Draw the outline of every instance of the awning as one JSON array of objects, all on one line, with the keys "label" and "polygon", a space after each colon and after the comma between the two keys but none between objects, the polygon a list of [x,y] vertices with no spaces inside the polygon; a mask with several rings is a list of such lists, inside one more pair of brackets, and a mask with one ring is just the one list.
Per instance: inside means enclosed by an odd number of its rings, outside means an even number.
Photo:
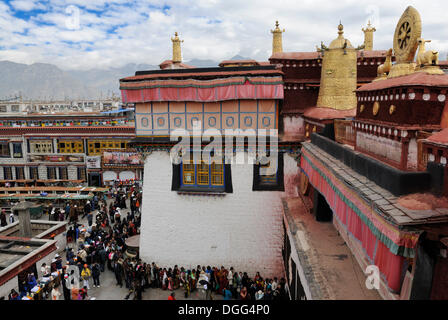
[{"label": "awning", "polygon": [[100,112],[103,114],[114,114],[127,112],[134,111],[134,109],[128,108],[127,109],[123,109],[108,111]]}]

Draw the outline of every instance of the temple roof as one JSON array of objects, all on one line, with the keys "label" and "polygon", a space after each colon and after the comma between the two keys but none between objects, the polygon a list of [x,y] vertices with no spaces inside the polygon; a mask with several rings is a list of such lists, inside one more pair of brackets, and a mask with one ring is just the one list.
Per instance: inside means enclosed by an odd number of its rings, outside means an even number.
[{"label": "temple roof", "polygon": [[225,67],[227,65],[245,65],[250,64],[254,66],[257,66],[261,64],[257,61],[253,59],[243,59],[241,60],[224,60],[219,63],[220,68],[221,67]]},{"label": "temple roof", "polygon": [[279,53],[274,53],[269,59],[269,60],[273,59],[284,60],[311,60],[318,59],[319,57],[319,52],[277,52]]},{"label": "temple roof", "polygon": [[186,78],[205,77],[214,78],[218,77],[239,76],[262,75],[281,75],[284,73],[280,70],[276,69],[274,65],[268,66],[244,67],[231,67],[223,68],[219,67],[215,68],[201,68],[187,69],[165,70],[157,70],[136,72],[136,76],[127,77],[119,80],[123,82],[160,79],[175,78]]},{"label": "temple roof", "polygon": [[[168,69],[187,68],[187,69],[191,68],[195,68],[196,67],[192,66],[182,63],[175,64],[173,61],[174,60],[165,60],[159,65],[160,69]],[[174,67],[171,67],[172,66]]]},{"label": "temple roof", "polygon": [[335,119],[348,118],[355,117],[356,115],[356,108],[351,109],[347,110],[338,110],[330,108],[315,107],[311,107],[307,109],[306,109],[303,115],[304,117],[311,118],[318,120]]},{"label": "temple roof", "polygon": [[[268,60],[314,60],[320,58],[320,52],[280,52],[272,55]],[[357,51],[358,58],[362,57],[367,58],[385,57],[388,50],[363,50],[361,51]]]},{"label": "temple roof", "polygon": [[370,91],[374,91],[393,87],[414,86],[439,87],[448,87],[448,75],[438,75],[428,74],[424,72],[416,72],[409,75],[399,77],[384,79],[386,80],[375,81],[364,85],[356,90],[359,92]]},{"label": "temple roof", "polygon": [[440,144],[448,144],[448,128],[446,128],[441,131],[432,135],[425,140],[429,140],[427,141],[432,142]]}]

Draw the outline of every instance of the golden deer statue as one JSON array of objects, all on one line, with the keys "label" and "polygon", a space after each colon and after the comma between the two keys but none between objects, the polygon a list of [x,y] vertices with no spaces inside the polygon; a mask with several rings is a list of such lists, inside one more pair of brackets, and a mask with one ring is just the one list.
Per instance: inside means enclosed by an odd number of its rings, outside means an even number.
[{"label": "golden deer statue", "polygon": [[419,47],[417,58],[417,64],[418,66],[431,65],[438,65],[438,52],[436,51],[426,51],[425,47],[425,43],[430,42],[432,41],[421,38],[418,39]]},{"label": "golden deer statue", "polygon": [[378,77],[381,77],[389,74],[390,71],[392,66],[392,53],[393,51],[394,50],[390,49],[387,51],[385,63],[378,66],[378,72],[377,70]]}]

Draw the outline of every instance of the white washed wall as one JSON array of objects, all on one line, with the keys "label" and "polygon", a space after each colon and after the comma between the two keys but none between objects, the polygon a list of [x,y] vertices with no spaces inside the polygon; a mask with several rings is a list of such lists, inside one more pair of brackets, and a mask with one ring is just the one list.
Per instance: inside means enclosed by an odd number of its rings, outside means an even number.
[{"label": "white washed wall", "polygon": [[[264,191],[252,192],[253,165],[232,165],[233,193],[222,196],[190,195],[180,195],[175,191],[171,191],[172,167],[168,152],[154,152],[146,158],[144,177],[142,228],[140,246],[140,256],[148,263],[155,262],[162,266],[172,267],[176,264],[185,267],[196,267],[197,265],[232,266],[238,271],[246,271],[253,276],[258,270],[266,277],[280,276],[282,272],[282,252],[283,238],[281,197],[285,193]],[[286,154],[284,159],[285,175],[297,172],[297,163]]]}]

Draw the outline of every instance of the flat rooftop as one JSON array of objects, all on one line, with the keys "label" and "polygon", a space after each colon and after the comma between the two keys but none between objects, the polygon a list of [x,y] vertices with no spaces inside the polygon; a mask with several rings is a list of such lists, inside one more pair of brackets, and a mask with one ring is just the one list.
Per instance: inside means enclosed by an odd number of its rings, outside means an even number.
[{"label": "flat rooftop", "polygon": [[0,271],[5,269],[40,247],[41,247],[42,243],[36,243],[32,241],[18,240],[12,240],[0,239]]}]

